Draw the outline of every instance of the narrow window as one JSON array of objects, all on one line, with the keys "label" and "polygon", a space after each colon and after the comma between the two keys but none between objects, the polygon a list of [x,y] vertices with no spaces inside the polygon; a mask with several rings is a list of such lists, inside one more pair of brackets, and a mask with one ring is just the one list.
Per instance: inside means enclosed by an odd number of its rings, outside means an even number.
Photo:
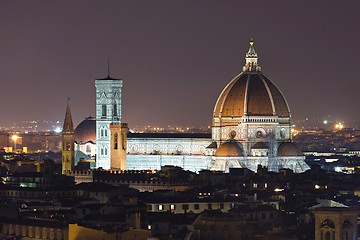
[{"label": "narrow window", "polygon": [[66,143],[66,151],[70,151],[70,143]]},{"label": "narrow window", "polygon": [[114,135],[114,149],[118,149],[118,135],[116,132]]},{"label": "narrow window", "polygon": [[105,138],[107,135],[107,129],[104,130],[105,134]]},{"label": "narrow window", "polygon": [[104,155],[104,150],[105,149],[101,148],[101,155]]},{"label": "narrow window", "polygon": [[91,153],[91,146],[89,145],[86,146],[86,151],[87,153]]},{"label": "narrow window", "polygon": [[113,108],[114,114],[114,116],[117,116],[117,104],[114,104],[114,110]]},{"label": "narrow window", "polygon": [[107,107],[106,109],[106,104],[103,104],[102,107],[102,116],[106,116],[107,114],[106,113]]},{"label": "narrow window", "polygon": [[105,155],[107,155],[107,148],[105,148]]}]

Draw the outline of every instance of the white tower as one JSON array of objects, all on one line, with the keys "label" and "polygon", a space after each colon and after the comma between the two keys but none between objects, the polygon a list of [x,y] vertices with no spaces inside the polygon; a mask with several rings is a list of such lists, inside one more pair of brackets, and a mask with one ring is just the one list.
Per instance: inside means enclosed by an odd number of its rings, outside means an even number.
[{"label": "white tower", "polygon": [[96,94],[96,149],[97,147],[96,166],[97,168],[110,169],[111,167],[111,163],[110,138],[111,140],[110,125],[112,123],[117,124],[121,123],[121,96],[122,80],[113,78],[108,75],[106,78],[100,79],[95,80]]}]

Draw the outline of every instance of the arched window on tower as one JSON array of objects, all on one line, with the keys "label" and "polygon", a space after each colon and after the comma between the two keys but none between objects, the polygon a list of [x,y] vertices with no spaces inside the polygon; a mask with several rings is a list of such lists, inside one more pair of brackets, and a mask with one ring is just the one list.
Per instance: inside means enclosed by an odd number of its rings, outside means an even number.
[{"label": "arched window on tower", "polygon": [[114,135],[114,149],[118,149],[118,135],[116,132]]},{"label": "arched window on tower", "polygon": [[114,104],[114,109],[113,107],[114,115],[115,116],[117,116],[117,104]]},{"label": "arched window on tower", "polygon": [[66,151],[70,151],[71,150],[71,146],[69,142],[67,142],[66,145]]},{"label": "arched window on tower", "polygon": [[105,156],[107,156],[107,148],[105,146]]},{"label": "arched window on tower", "polygon": [[325,240],[330,240],[330,233],[328,230],[325,235]]},{"label": "arched window on tower", "polygon": [[104,150],[105,149],[101,148],[101,156],[105,155],[104,154]]},{"label": "arched window on tower", "polygon": [[107,109],[106,104],[102,104],[102,116],[106,116],[107,115],[106,112]]}]

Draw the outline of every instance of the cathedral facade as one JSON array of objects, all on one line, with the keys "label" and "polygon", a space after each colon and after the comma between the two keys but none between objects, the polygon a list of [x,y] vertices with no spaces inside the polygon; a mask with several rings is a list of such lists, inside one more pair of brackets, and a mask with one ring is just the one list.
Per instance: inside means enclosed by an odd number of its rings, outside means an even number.
[{"label": "cathedral facade", "polygon": [[[109,77],[95,81],[96,91],[96,119],[88,118],[81,123],[75,130],[76,149],[80,152],[79,156],[96,156],[96,168],[110,169],[121,165],[112,163],[112,161],[126,161],[121,168],[141,170],[146,169],[156,170],[166,165],[173,165],[197,172],[204,169],[227,171],[231,168],[247,168],[256,172],[259,165],[266,167],[271,171],[277,171],[282,168],[288,168],[296,172],[303,172],[309,168],[305,162],[305,158],[299,148],[292,142],[291,129],[291,114],[286,100],[277,87],[262,73],[255,50],[253,41],[251,41],[249,50],[245,57],[246,62],[242,72],[228,83],[219,96],[214,108],[212,123],[212,134],[173,134],[151,133],[128,133],[124,138],[124,129],[128,127],[121,123],[121,94],[122,80]],[[121,130],[116,136],[111,132],[110,126],[123,125],[121,145],[124,154],[114,155],[114,139],[119,139]],[[118,160],[120,155],[123,160]],[[96,150],[93,149],[96,143]]]}]

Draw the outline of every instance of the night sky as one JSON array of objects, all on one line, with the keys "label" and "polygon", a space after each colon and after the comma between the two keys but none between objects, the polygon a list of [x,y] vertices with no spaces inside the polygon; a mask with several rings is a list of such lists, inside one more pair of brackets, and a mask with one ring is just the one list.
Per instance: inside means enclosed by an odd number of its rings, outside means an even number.
[{"label": "night sky", "polygon": [[123,79],[123,121],[129,122],[129,127],[151,125],[186,125],[205,126],[210,124],[214,105],[219,94],[229,81],[242,70],[250,38],[254,38],[255,46],[263,72],[277,85],[287,99],[294,120],[309,118],[325,119],[329,115],[338,120],[348,121],[360,119],[359,99],[360,81],[358,76],[360,45],[360,1],[292,1],[288,0],[278,1],[213,1],[207,0],[199,1],[99,1],[0,1],[0,101],[1,113],[0,126],[25,120],[64,120],[67,98],[71,97],[71,107],[74,123],[77,124],[86,117],[95,113],[95,94],[94,79],[107,77],[107,59],[110,59],[111,76]]}]

